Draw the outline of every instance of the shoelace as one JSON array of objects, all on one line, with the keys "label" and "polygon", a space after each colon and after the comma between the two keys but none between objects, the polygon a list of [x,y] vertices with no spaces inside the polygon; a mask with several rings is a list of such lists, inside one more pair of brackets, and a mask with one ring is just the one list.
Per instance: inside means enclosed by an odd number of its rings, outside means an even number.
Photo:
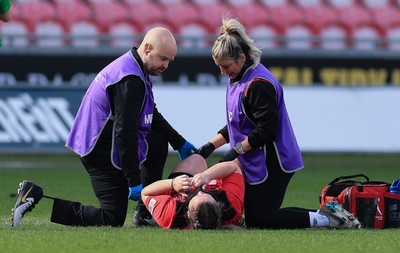
[{"label": "shoelace", "polygon": [[336,206],[338,205],[337,202],[332,201],[327,204],[327,205],[331,211],[336,212]]}]

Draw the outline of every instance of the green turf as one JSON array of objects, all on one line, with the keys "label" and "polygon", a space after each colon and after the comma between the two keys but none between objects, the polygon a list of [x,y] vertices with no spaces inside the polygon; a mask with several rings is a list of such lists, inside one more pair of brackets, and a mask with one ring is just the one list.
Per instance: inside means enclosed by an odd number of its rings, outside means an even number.
[{"label": "green turf", "polygon": [[[51,223],[49,218],[53,201],[43,199],[32,212],[26,215],[19,228],[15,229],[10,227],[10,210],[14,205],[16,197],[9,194],[15,194],[19,182],[24,179],[29,179],[44,187],[45,194],[93,205],[98,205],[93,195],[89,180],[77,157],[73,155],[0,155],[0,252],[106,252],[242,252],[387,252],[397,252],[400,247],[400,229],[370,230],[338,230],[316,229],[289,230],[201,231],[174,231],[157,228],[134,228],[130,226],[134,203],[130,204],[125,226],[121,228],[102,227],[98,228],[84,228],[68,227]],[[304,154],[305,168],[294,176],[290,185],[283,205],[318,208],[318,197],[321,189],[336,176],[364,173],[372,180],[390,182],[400,177],[400,154],[320,154]],[[178,155],[174,154],[169,157],[165,174],[178,162]],[[218,157],[210,157],[207,162],[211,165],[217,161]]]}]

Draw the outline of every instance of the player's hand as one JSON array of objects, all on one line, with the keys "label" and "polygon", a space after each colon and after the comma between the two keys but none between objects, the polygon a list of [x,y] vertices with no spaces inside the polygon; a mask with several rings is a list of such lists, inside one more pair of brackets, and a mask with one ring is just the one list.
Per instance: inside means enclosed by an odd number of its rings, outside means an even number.
[{"label": "player's hand", "polygon": [[197,150],[194,145],[187,141],[182,145],[182,147],[178,149],[179,156],[182,161],[194,153],[198,151]]},{"label": "player's hand", "polygon": [[191,177],[190,179],[189,176],[185,175],[181,175],[176,177],[175,177],[172,182],[172,186],[173,190],[183,195],[187,196],[187,193],[191,192],[193,188]]},{"label": "player's hand", "polygon": [[200,147],[197,153],[203,157],[205,159],[211,155],[214,151],[215,150],[215,146],[210,142],[207,143]]},{"label": "player's hand", "polygon": [[201,186],[204,185],[208,184],[210,180],[208,176],[203,173],[199,173],[195,175],[194,175],[192,179],[192,185],[196,188]]},{"label": "player's hand", "polygon": [[128,199],[136,201],[140,200],[141,196],[141,192],[143,188],[142,184],[132,187],[129,187],[129,192]]},{"label": "player's hand", "polygon": [[219,161],[220,162],[231,161],[237,158],[239,155],[233,147],[232,149],[231,149],[222,155],[222,156]]}]

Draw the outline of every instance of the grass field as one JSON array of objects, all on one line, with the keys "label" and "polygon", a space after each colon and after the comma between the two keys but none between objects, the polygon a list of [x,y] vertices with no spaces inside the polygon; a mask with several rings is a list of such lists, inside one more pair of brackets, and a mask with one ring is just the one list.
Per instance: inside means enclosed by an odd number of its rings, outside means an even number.
[{"label": "grass field", "polygon": [[[186,231],[164,230],[160,228],[134,228],[129,224],[133,213],[134,202],[131,203],[125,224],[123,228],[100,227],[83,228],[69,227],[50,223],[52,201],[43,199],[32,212],[26,215],[19,228],[15,229],[10,226],[10,211],[17,197],[9,195],[15,193],[19,182],[26,178],[42,186],[46,195],[68,199],[97,206],[97,202],[92,192],[88,177],[75,155],[0,155],[0,253],[15,252],[21,253],[50,252],[199,252],[337,252],[398,252],[400,245],[400,229],[370,230],[339,230],[317,229],[287,230],[204,231]],[[337,176],[364,173],[372,180],[391,182],[400,176],[400,154],[304,154],[305,168],[294,176],[290,185],[283,206],[295,206],[311,208],[318,208],[318,197],[323,187]],[[178,162],[177,154],[171,154],[168,159],[165,174]],[[208,159],[209,166],[215,163],[218,157],[212,157]]]}]

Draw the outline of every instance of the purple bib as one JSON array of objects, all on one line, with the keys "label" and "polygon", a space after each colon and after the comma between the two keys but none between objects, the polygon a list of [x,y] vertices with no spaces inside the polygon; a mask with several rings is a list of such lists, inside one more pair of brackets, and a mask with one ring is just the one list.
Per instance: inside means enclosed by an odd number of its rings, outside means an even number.
[{"label": "purple bib", "polygon": [[[283,92],[282,87],[278,80],[274,77],[270,71],[261,64],[254,69],[248,69],[239,82],[232,85],[228,83],[226,97],[227,121],[230,143],[230,147],[233,148],[236,142],[240,142],[246,139],[248,135],[256,126],[245,113],[242,102],[245,90],[254,78],[259,78],[264,79],[273,84],[275,88],[277,96],[278,112],[278,130],[276,139],[274,145],[277,151],[277,155],[282,169],[287,172],[291,172],[302,169],[304,166],[300,149],[297,143],[284,102]],[[266,157],[265,145],[239,156],[238,158],[244,166],[244,172],[246,180],[249,184],[258,184],[264,182],[268,176],[268,170],[265,163]]]},{"label": "purple bib", "polygon": [[[147,81],[139,65],[134,58],[130,50],[115,60],[103,69],[100,72],[93,81],[86,92],[76,116],[66,143],[66,146],[70,148],[75,152],[81,156],[89,154],[94,147],[100,135],[108,120],[112,119],[110,103],[107,91],[108,87],[118,82],[127,75],[135,75],[140,77],[146,85],[146,91],[144,101],[140,112],[138,126],[138,137],[139,153],[138,155],[139,161],[144,161],[147,154],[147,144],[145,139],[150,131],[151,127],[154,105],[154,100],[151,81]],[[112,154],[112,163],[118,168],[120,168],[120,162],[118,152],[115,141],[113,139]]]}]

